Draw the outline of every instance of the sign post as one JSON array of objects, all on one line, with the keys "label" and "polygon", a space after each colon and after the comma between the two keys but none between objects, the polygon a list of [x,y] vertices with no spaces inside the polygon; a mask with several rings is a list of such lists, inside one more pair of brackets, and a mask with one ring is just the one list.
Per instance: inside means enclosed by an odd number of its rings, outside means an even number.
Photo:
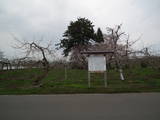
[{"label": "sign post", "polygon": [[104,56],[108,53],[112,53],[114,52],[102,51],[88,51],[84,52],[80,52],[83,54],[87,54],[88,56],[88,85],[89,89],[91,86],[91,73],[103,73],[104,75],[104,86],[106,89],[107,85],[107,79],[106,64],[106,56]]}]

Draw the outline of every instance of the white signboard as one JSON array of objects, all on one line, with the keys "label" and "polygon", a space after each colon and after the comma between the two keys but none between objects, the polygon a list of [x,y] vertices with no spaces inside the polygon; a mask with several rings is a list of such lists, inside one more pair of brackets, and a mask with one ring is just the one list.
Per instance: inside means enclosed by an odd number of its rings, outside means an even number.
[{"label": "white signboard", "polygon": [[104,55],[90,55],[88,59],[88,70],[91,72],[102,72],[106,71],[106,59]]}]

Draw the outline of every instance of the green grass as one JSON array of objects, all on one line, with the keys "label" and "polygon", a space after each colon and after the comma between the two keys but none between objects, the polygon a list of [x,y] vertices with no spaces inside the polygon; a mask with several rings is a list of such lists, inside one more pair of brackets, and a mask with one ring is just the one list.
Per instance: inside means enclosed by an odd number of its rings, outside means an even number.
[{"label": "green grass", "polygon": [[[64,69],[54,69],[50,70],[47,74],[43,74],[46,73],[41,69],[30,69],[16,70],[4,71],[0,71],[0,94],[50,94],[71,93],[116,93],[137,92],[160,92],[160,71],[149,68],[138,68],[134,69],[128,69],[124,70],[124,74],[126,79],[122,82],[119,77],[119,73],[113,70],[109,71],[107,74],[107,81],[108,85],[106,89],[104,86],[103,74],[92,74],[91,77],[91,88],[88,88],[87,74],[87,70],[78,70],[72,69],[67,71],[67,78],[65,81],[64,74]],[[40,85],[35,85],[35,81],[39,80]]]}]

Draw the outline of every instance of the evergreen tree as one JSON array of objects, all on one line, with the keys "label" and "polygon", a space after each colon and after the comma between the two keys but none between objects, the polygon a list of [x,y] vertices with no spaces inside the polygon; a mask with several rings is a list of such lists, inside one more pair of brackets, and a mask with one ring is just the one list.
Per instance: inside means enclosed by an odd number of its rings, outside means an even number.
[{"label": "evergreen tree", "polygon": [[57,44],[58,48],[63,48],[64,50],[63,49],[63,53],[65,56],[69,56],[68,55],[73,49],[74,48],[84,48],[84,46],[87,46],[91,44],[92,40],[94,40],[95,36],[93,26],[94,28],[94,26],[91,21],[85,18],[78,18],[77,21],[71,21],[70,24],[67,29],[64,33],[63,35],[63,39],[61,40],[59,44]]},{"label": "evergreen tree", "polygon": [[95,38],[96,42],[101,43],[99,42],[104,42],[104,40],[102,32],[100,28],[99,27],[95,36]]}]

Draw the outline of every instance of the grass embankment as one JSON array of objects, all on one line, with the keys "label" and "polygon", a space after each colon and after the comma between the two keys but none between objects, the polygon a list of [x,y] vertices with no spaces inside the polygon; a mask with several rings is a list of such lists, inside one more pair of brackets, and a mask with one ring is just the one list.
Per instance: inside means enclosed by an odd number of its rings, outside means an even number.
[{"label": "grass embankment", "polygon": [[[119,78],[119,73],[113,70],[108,72],[107,79],[108,87],[104,89],[104,85],[103,74],[92,74],[91,79],[91,88],[88,88],[87,74],[87,70],[68,70],[67,73],[67,77],[68,76],[66,80],[64,78],[64,70],[62,69],[55,69],[48,71],[50,72],[46,74],[45,75],[43,70],[39,69],[30,69],[16,70],[4,71],[0,71],[0,94],[46,94],[67,93],[114,93],[135,92],[160,92],[160,72],[159,70],[155,70],[148,68],[138,68],[130,70],[125,70],[124,73],[126,79],[122,82]],[[36,85],[39,84],[41,85]]]}]

